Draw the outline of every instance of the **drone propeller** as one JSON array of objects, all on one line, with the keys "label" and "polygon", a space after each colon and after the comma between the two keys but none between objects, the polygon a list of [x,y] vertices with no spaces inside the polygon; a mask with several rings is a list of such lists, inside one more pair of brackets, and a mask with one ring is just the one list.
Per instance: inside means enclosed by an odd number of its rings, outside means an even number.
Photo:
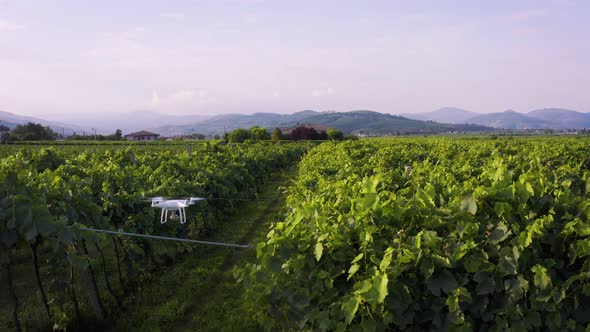
[{"label": "drone propeller", "polygon": [[167,197],[159,196],[155,197],[149,197],[141,200],[145,202],[163,201],[171,199],[172,198]]},{"label": "drone propeller", "polygon": [[206,200],[206,198],[202,197],[191,197],[187,200],[189,200],[189,204],[193,204],[197,202]]},{"label": "drone propeller", "polygon": [[193,204],[197,202],[206,200],[208,198],[202,197],[169,197],[157,196],[159,197],[154,197],[143,199],[142,201],[154,203],[155,202],[161,202],[171,200],[184,200],[188,201],[189,204]]}]

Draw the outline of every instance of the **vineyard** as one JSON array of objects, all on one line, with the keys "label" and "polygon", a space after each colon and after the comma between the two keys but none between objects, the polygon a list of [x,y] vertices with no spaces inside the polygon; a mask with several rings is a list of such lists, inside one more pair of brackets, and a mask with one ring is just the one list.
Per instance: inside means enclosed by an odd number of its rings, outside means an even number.
[{"label": "vineyard", "polygon": [[[216,229],[216,220],[239,208],[240,200],[255,198],[259,189],[273,172],[295,162],[310,147],[312,143],[234,145],[226,146],[215,143],[203,143],[193,145],[109,146],[2,147],[0,169],[0,234],[2,253],[2,291],[0,311],[1,329],[26,330],[65,329],[79,323],[83,326],[100,325],[113,317],[116,312],[124,307],[125,298],[138,287],[147,276],[156,269],[190,253],[193,246],[183,243],[154,241],[138,238],[108,237],[83,230],[83,227],[194,239],[204,238]],[[188,222],[183,226],[176,222],[160,223],[159,213],[144,199],[155,196],[200,196],[209,199],[191,209]]]},{"label": "vineyard", "polygon": [[[132,145],[113,144],[58,146],[17,145],[0,147],[0,236],[3,292],[0,298],[0,329],[36,330],[128,327],[147,316],[138,302],[158,286],[159,269],[172,270],[182,265],[182,273],[171,274],[177,288],[166,292],[176,296],[174,309],[185,315],[196,315],[185,302],[194,296],[190,270],[211,269],[203,263],[230,265],[213,257],[198,260],[194,245],[120,236],[107,236],[83,230],[89,228],[205,240],[228,230],[220,229],[219,222],[231,214],[243,219],[248,214],[246,202],[266,199],[260,194],[277,190],[266,185],[275,172],[297,165],[297,173],[286,190],[284,207],[269,201],[261,213],[272,213],[252,256],[233,271],[231,292],[243,292],[245,307],[216,307],[205,316],[192,319],[204,330],[203,321],[216,319],[209,329],[230,328],[230,319],[248,320],[243,329],[335,331],[432,330],[496,331],[513,330],[590,331],[590,141],[585,138],[431,138],[397,138],[317,143],[266,142],[225,145],[219,143]],[[159,212],[144,199],[156,196],[180,197],[200,196],[208,199],[189,209],[188,223],[169,222],[161,225]],[[173,330],[178,322],[159,322],[157,317],[149,317],[150,330]],[[201,293],[216,288],[214,275],[199,285]],[[158,307],[158,295],[153,295],[149,304]]]},{"label": "vineyard", "polygon": [[268,309],[260,314],[271,329],[281,330],[297,326],[305,330],[369,331],[382,330],[457,330],[498,331],[513,330],[590,331],[590,146],[587,139],[546,139],[498,140],[400,139],[322,144],[309,152],[300,164],[299,174],[287,200],[289,213],[285,220],[273,225],[265,241],[257,245],[259,262],[241,275],[241,280],[251,288],[251,296]]}]

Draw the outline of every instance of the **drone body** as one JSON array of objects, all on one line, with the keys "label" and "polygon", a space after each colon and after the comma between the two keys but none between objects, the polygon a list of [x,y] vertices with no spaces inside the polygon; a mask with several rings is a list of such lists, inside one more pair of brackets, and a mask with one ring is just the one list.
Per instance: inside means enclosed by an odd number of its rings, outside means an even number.
[{"label": "drone body", "polygon": [[151,207],[161,208],[161,224],[166,223],[168,219],[168,211],[178,212],[178,218],[181,224],[183,224],[187,221],[185,208],[196,203],[196,202],[205,200],[205,198],[199,197],[193,197],[181,199],[166,199],[162,197],[155,197],[150,201],[152,202]]}]

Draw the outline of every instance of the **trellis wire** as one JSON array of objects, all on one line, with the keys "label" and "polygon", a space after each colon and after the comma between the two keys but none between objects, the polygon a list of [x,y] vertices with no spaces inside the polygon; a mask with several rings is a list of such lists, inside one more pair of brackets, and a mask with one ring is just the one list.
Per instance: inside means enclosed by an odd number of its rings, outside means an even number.
[{"label": "trellis wire", "polygon": [[224,246],[228,247],[243,248],[254,248],[254,246],[248,245],[243,245],[226,243],[218,242],[206,241],[187,239],[178,238],[161,236],[141,234],[137,233],[131,233],[119,231],[114,231],[101,229],[87,228],[80,228],[81,230],[102,233],[117,235],[121,235],[139,237],[163,240],[192,243],[210,245]]}]

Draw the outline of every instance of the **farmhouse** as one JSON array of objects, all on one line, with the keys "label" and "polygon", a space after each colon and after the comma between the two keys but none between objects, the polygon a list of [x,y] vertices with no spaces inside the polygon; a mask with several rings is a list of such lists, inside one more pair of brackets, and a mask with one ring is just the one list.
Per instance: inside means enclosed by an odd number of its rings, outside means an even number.
[{"label": "farmhouse", "polygon": [[292,127],[282,128],[281,127],[281,132],[285,135],[289,135],[295,129],[299,127],[304,127],[309,129],[313,129],[319,133],[320,132],[325,132],[330,128],[323,125],[317,124],[303,124]]},{"label": "farmhouse", "polygon": [[123,136],[129,141],[147,141],[156,140],[158,139],[160,135],[159,134],[141,130],[143,131],[132,133]]}]

